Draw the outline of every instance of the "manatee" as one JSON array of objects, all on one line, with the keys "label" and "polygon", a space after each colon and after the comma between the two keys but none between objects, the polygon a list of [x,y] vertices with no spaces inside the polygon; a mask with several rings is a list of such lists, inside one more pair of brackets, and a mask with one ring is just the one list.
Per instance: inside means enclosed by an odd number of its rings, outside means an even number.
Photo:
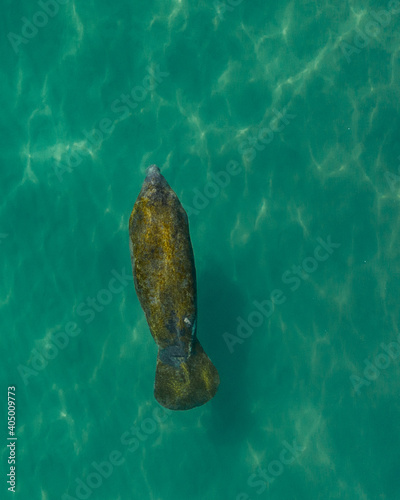
[{"label": "manatee", "polygon": [[177,196],[165,179],[156,165],[151,165],[134,206],[129,221],[130,250],[135,289],[142,308],[145,314],[150,331],[159,349],[157,359],[154,389],[154,396],[161,405],[172,410],[187,410],[204,404],[216,394],[219,384],[219,375],[197,338],[197,297],[195,261],[189,232],[188,217]]}]

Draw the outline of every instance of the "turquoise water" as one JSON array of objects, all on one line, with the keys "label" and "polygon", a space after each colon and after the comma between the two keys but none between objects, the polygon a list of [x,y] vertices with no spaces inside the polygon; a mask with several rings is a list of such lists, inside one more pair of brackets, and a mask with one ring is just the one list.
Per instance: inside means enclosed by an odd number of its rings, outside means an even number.
[{"label": "turquoise water", "polygon": [[[223,3],[174,1],[20,2],[5,0],[1,24],[1,209],[0,214],[2,435],[1,498],[12,498],[6,474],[10,472],[7,421],[7,386],[16,387],[16,498],[35,500],[108,499],[184,500],[323,499],[400,500],[400,348],[399,344],[400,146],[399,141],[400,9],[396,2],[266,2],[245,0]],[[221,385],[215,398],[204,406],[185,412],[162,411],[153,396],[156,349],[133,287],[128,241],[128,219],[148,166],[156,162],[188,212],[198,278],[198,337],[220,373]]]}]

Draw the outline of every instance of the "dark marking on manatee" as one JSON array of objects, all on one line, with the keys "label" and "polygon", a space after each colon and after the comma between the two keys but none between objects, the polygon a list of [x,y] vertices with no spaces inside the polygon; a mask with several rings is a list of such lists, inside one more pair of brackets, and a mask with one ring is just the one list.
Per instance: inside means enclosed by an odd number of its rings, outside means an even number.
[{"label": "dark marking on manatee", "polygon": [[185,351],[182,345],[173,345],[162,349],[159,351],[158,356],[161,362],[165,363],[171,366],[178,367],[183,362],[187,360],[187,355],[186,357]]}]

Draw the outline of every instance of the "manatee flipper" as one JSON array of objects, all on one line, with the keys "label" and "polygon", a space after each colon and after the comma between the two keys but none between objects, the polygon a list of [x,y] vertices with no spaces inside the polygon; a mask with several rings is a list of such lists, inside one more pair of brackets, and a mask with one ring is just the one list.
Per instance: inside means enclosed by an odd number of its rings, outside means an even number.
[{"label": "manatee flipper", "polygon": [[216,369],[204,351],[200,343],[196,340],[193,345],[191,354],[185,361],[183,357],[179,365],[174,365],[174,359],[169,362],[162,361],[161,356],[158,356],[157,363],[155,381],[155,389],[154,393],[157,401],[165,407],[172,409],[189,409],[195,406],[199,406],[205,403],[215,395],[219,384],[219,376]]},{"label": "manatee flipper", "polygon": [[129,223],[130,246],[135,288],[146,317],[151,333],[159,348],[157,360],[154,394],[158,402],[165,407],[176,410],[185,410],[204,404],[215,395],[219,384],[218,372],[204,351],[196,337],[197,302],[195,265],[188,224],[188,218],[178,198],[156,166],[152,165],[149,169],[141,190],[132,211]]}]

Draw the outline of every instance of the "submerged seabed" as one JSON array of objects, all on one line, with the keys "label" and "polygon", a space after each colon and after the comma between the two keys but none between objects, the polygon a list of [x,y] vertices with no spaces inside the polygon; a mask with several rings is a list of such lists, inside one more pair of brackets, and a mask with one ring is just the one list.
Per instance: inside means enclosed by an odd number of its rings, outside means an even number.
[{"label": "submerged seabed", "polygon": [[[395,500],[400,499],[399,458],[399,226],[399,31],[400,9],[398,2],[353,2],[341,4],[290,1],[268,6],[262,1],[180,2],[14,2],[8,0],[3,13],[0,155],[2,159],[0,228],[2,332],[0,369],[5,404],[7,386],[16,386],[16,498],[35,500],[98,499],[198,500],[208,498],[243,500],[260,498],[302,500],[330,499]],[[153,397],[156,350],[133,287],[128,242],[128,218],[143,181],[146,166],[156,162],[188,212],[198,278],[198,337],[221,375],[219,394],[209,404],[188,412],[163,412]],[[7,491],[8,451],[3,449],[2,491]]]}]

